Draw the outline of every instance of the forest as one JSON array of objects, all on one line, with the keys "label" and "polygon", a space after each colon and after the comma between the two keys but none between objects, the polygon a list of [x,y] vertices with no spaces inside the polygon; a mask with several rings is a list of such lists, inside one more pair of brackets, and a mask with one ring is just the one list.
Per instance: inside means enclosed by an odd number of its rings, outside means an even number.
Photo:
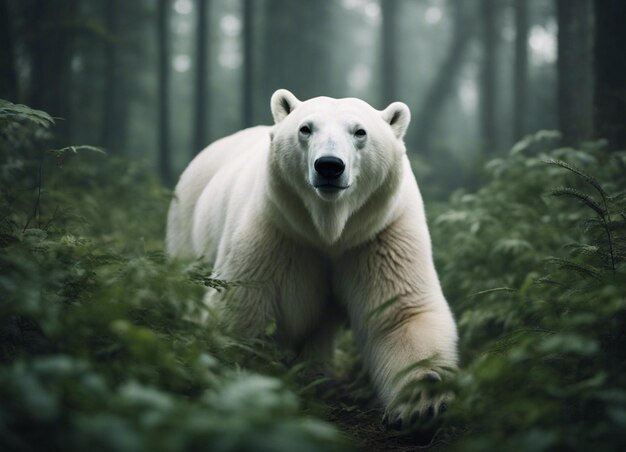
[{"label": "forest", "polygon": [[[626,4],[625,0],[69,0],[0,0],[0,449],[6,451],[56,450],[149,451],[312,451],[515,450],[626,450]],[[227,291],[243,282],[218,279],[206,265],[168,260],[164,243],[167,212],[178,177],[190,161],[212,141],[253,125],[273,123],[269,97],[283,87],[303,100],[319,96],[360,98],[381,110],[395,100],[408,104],[413,119],[403,140],[424,200],[438,275],[459,330],[460,368],[435,388],[455,393],[447,411],[434,420],[397,431],[382,424],[383,411],[364,366],[357,340],[347,324],[341,330],[328,371],[322,374],[290,350],[277,346],[272,327],[256,338],[239,337],[209,315],[202,298],[206,290]]]}]

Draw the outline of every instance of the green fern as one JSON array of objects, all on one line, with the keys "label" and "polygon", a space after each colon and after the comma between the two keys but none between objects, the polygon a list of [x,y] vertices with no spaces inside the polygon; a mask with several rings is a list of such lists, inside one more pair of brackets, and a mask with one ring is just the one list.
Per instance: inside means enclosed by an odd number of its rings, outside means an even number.
[{"label": "green fern", "polygon": [[551,257],[546,260],[549,264],[557,265],[560,269],[565,270],[573,271],[583,276],[592,277],[590,278],[599,279],[600,275],[599,270],[591,266],[572,261],[567,259],[555,257]]},{"label": "green fern", "polygon": [[470,294],[469,297],[472,298],[488,294],[502,292],[508,292],[506,293],[516,292],[516,290],[512,288],[506,287],[497,287],[499,288],[494,288],[480,291]]},{"label": "green fern", "polygon": [[[573,198],[577,200],[596,212],[598,216],[607,241],[608,259],[611,269],[615,274],[616,266],[616,252],[614,248],[614,239],[611,228],[612,222],[609,206],[609,196],[600,183],[595,177],[564,161],[551,159],[545,162],[565,169],[576,175],[595,188],[602,198],[602,206],[590,195],[571,187],[559,187],[551,191],[551,196],[563,196]],[[614,199],[619,199],[619,195],[615,195]],[[594,223],[587,223],[588,226]]]},{"label": "green fern", "polygon": [[558,187],[553,189],[548,193],[552,196],[559,197],[567,197],[572,198],[577,200],[596,212],[599,216],[603,218],[606,214],[605,209],[601,207],[599,203],[591,196],[574,188],[570,187]]},{"label": "green fern", "polygon": [[21,120],[27,120],[41,127],[47,128],[54,124],[54,119],[47,113],[43,111],[32,109],[24,105],[16,104],[0,98],[0,124],[10,121]]},{"label": "green fern", "polygon": [[565,246],[571,250],[575,255],[592,256],[597,256],[602,254],[602,251],[599,246],[595,245],[584,244],[578,243],[571,243]]},{"label": "green fern", "polygon": [[58,149],[54,149],[47,151],[52,155],[57,158],[63,157],[67,154],[73,154],[75,155],[79,153],[79,151],[88,151],[106,156],[106,152],[102,149],[98,147],[87,145],[78,145],[76,146],[70,146]]},{"label": "green fern", "polygon": [[[441,219],[431,230],[444,290],[457,317],[462,355],[464,359],[455,403],[451,404],[447,419],[455,428],[471,430],[460,437],[454,450],[488,450],[496,443],[501,448],[525,450],[585,450],[599,445],[608,450],[621,449],[626,442],[626,390],[626,355],[626,284],[626,267],[623,263],[626,252],[626,228],[625,183],[623,167],[615,164],[615,154],[593,145],[582,149],[562,148],[535,152],[529,138],[505,159],[497,161],[497,174],[465,203],[460,202],[461,195],[452,198],[446,212],[438,212]],[[508,249],[525,249],[523,243],[509,242],[510,237],[528,242],[533,248],[521,253],[503,253]],[[552,185],[559,185],[551,192],[560,202],[547,202],[544,196]],[[483,224],[478,232],[470,233],[469,225],[475,221]],[[583,228],[572,228],[572,220],[580,222]],[[464,216],[470,219],[463,221],[444,221]],[[557,171],[544,163],[550,158]],[[484,221],[484,215],[491,215],[491,221]]]},{"label": "green fern", "polygon": [[552,165],[560,167],[565,169],[579,176],[595,188],[605,201],[608,196],[597,179],[591,175],[572,165],[568,163],[561,160],[550,159],[546,161],[546,163]]}]

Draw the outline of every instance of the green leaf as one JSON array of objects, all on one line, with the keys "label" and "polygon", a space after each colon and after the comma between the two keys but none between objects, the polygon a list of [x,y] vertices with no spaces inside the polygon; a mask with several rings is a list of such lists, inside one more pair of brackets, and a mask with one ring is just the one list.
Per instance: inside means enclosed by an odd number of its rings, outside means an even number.
[{"label": "green leaf", "polygon": [[600,274],[598,270],[591,266],[586,265],[582,264],[569,260],[561,258],[555,257],[551,257],[547,259],[548,263],[555,265],[564,270],[570,270],[580,274],[586,276],[596,279],[598,279]]},{"label": "green leaf", "polygon": [[560,167],[565,169],[579,176],[592,186],[599,192],[603,199],[606,199],[608,195],[606,193],[597,179],[589,174],[576,167],[575,166],[561,160],[550,159],[546,161],[546,163],[552,165]]},{"label": "green leaf", "polygon": [[570,187],[559,187],[550,191],[550,196],[561,197],[567,197],[575,199],[579,201],[588,207],[593,210],[600,216],[604,218],[606,214],[606,212],[593,197],[585,193]]},{"label": "green leaf", "polygon": [[54,124],[54,119],[46,112],[29,108],[25,105],[20,104],[16,104],[0,98],[0,120],[26,120],[46,128]]},{"label": "green leaf", "polygon": [[106,152],[101,148],[88,145],[78,145],[76,146],[70,146],[58,149],[53,149],[48,151],[49,153],[58,158],[62,157],[67,154],[73,154],[75,155],[79,153],[79,151],[87,151],[102,155],[106,155]]},{"label": "green leaf", "polygon": [[497,287],[499,288],[494,288],[481,291],[470,294],[469,297],[475,297],[487,294],[501,292],[516,292],[516,290],[512,288],[506,287]]}]

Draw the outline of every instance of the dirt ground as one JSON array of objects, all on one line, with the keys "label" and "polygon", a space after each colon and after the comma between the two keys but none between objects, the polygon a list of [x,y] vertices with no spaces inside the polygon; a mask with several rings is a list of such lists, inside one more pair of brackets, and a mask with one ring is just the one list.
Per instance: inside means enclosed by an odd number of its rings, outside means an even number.
[{"label": "dirt ground", "polygon": [[373,401],[353,399],[351,385],[346,382],[335,382],[335,386],[331,400],[327,399],[330,403],[331,409],[327,420],[338,426],[342,431],[356,442],[358,451],[386,452],[428,450],[444,450],[452,441],[450,435],[438,426],[411,432],[403,432],[387,428],[382,422],[383,410]]}]

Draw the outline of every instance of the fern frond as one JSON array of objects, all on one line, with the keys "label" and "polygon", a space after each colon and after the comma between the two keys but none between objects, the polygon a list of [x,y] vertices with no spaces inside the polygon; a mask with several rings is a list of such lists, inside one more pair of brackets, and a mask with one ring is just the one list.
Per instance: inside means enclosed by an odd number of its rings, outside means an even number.
[{"label": "fern frond", "polygon": [[199,267],[193,267],[188,270],[188,277],[191,282],[210,288],[220,291],[228,289],[235,286],[240,285],[236,282],[226,281],[218,279],[213,277],[211,272],[204,271]]},{"label": "fern frond", "polygon": [[599,227],[604,227],[604,222],[600,219],[596,217],[592,217],[594,218],[589,218],[585,220],[582,224],[582,230],[585,232],[589,232],[591,229]]},{"label": "fern frond", "polygon": [[512,288],[506,287],[497,287],[499,288],[494,288],[481,291],[470,294],[469,297],[472,298],[483,295],[491,293],[500,292],[514,292],[517,290]]},{"label": "fern frond", "polygon": [[70,146],[59,149],[52,149],[48,151],[51,154],[58,158],[63,156],[68,153],[73,154],[77,154],[81,151],[88,151],[93,152],[99,154],[106,155],[106,152],[102,149],[94,146],[86,145],[80,145],[76,146]]},{"label": "fern frond", "polygon": [[599,278],[599,271],[593,267],[585,265],[572,261],[565,259],[554,257],[546,259],[548,263],[558,266],[560,269],[573,271],[581,275],[597,279]]},{"label": "fern frond", "polygon": [[611,219],[611,222],[607,219],[604,220],[600,218],[595,217],[586,219],[582,224],[582,228],[585,233],[595,228],[599,227],[604,229],[608,228],[610,232],[622,231],[626,230],[626,220],[618,219]]},{"label": "fern frond", "polygon": [[600,217],[604,218],[606,214],[605,210],[592,196],[571,187],[558,187],[550,191],[551,196],[559,197],[561,196],[568,197],[576,199],[590,208],[596,212]]},{"label": "fern frond", "polygon": [[614,204],[617,204],[621,202],[626,202],[626,192],[620,192],[613,195],[607,197],[608,201]]},{"label": "fern frond", "polygon": [[598,246],[587,244],[574,243],[570,243],[565,247],[572,249],[574,254],[580,255],[584,255],[588,256],[600,254],[600,249]]},{"label": "fern frond", "polygon": [[542,284],[551,285],[559,287],[563,287],[565,285],[564,284],[560,282],[550,278],[550,276],[542,276],[538,278],[537,278],[534,283],[538,285]]},{"label": "fern frond", "polygon": [[547,164],[554,165],[565,169],[577,175],[582,178],[591,185],[599,192],[603,199],[606,199],[608,196],[597,179],[589,174],[574,166],[566,162],[559,160],[551,159],[546,161]]},{"label": "fern frond", "polygon": [[0,98],[0,120],[16,118],[17,119],[22,119],[30,121],[42,127],[46,128],[54,124],[54,119],[46,112],[39,110],[33,109],[21,104],[16,104]]}]

